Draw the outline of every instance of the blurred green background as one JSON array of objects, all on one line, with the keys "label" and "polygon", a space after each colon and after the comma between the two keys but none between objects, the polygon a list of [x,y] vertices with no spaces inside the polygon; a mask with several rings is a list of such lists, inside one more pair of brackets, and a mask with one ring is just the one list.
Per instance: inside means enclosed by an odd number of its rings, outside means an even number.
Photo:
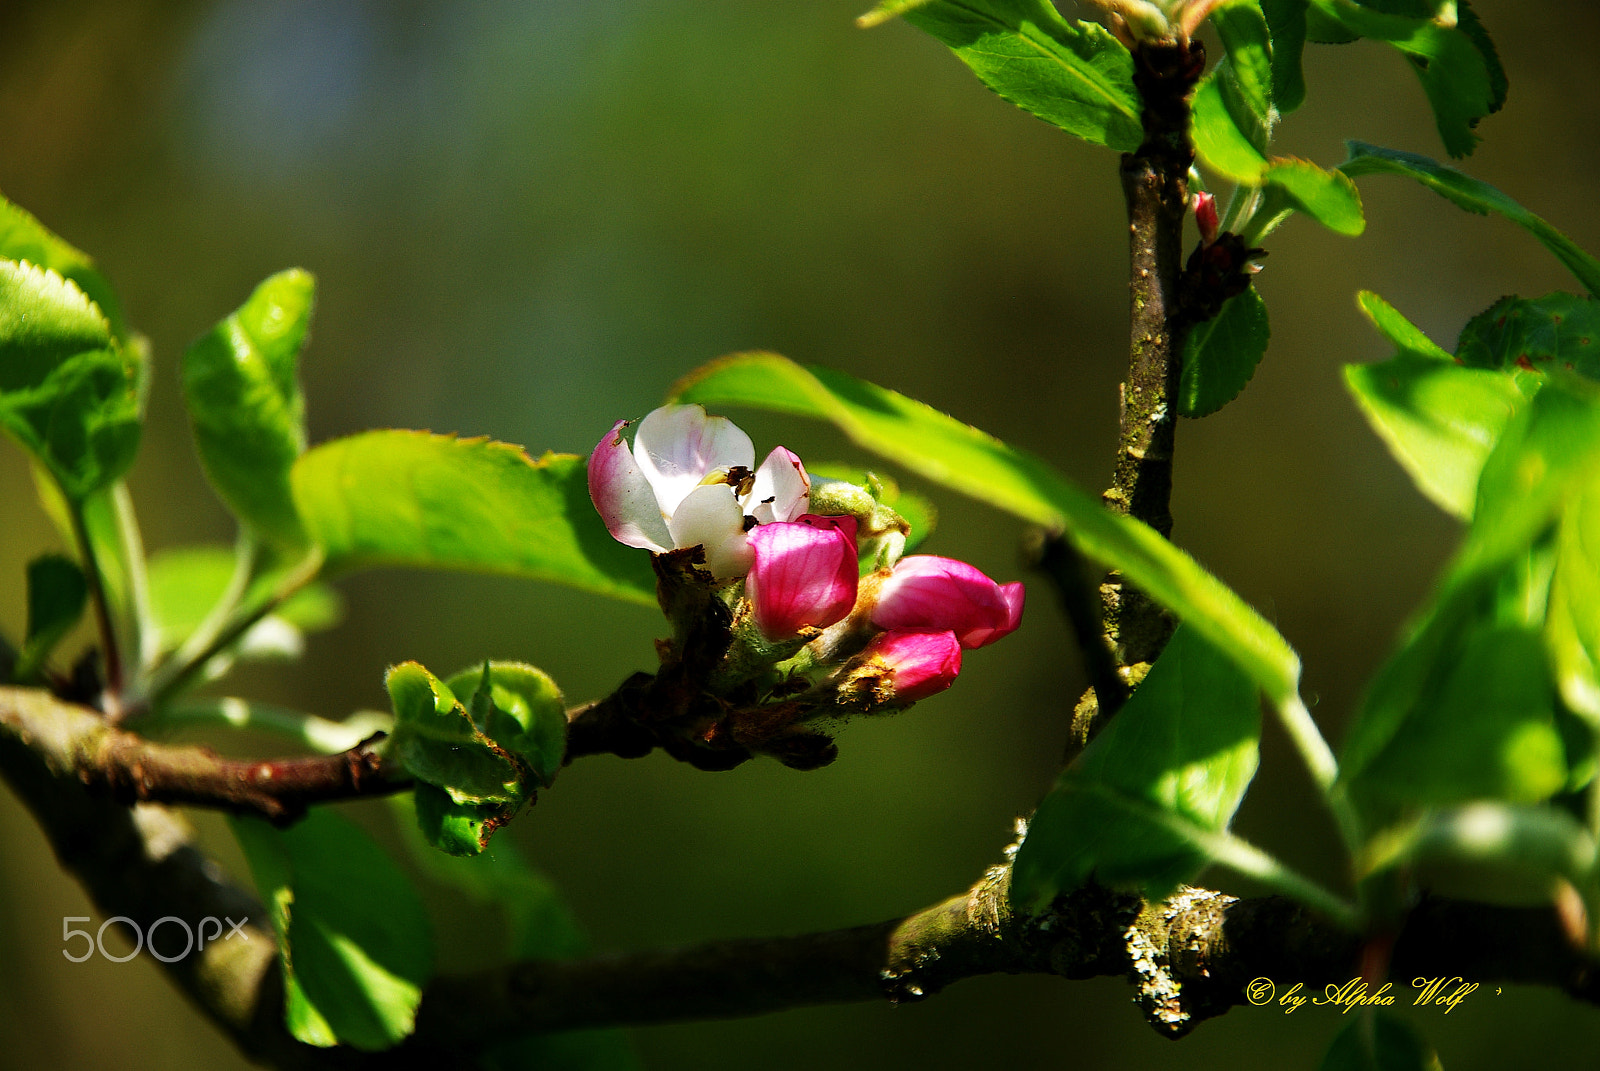
[{"label": "blurred green background", "polygon": [[[1125,241],[1115,159],[1001,103],[934,41],[899,23],[866,33],[850,23],[869,0],[487,0],[425,3],[420,0],[9,0],[0,7],[0,190],[99,260],[158,355],[146,442],[131,480],[150,547],[232,539],[230,522],[203,482],[178,401],[177,355],[271,271],[298,264],[318,274],[321,300],[304,369],[313,440],[376,426],[424,427],[585,453],[615,419],[643,415],[679,374],[720,353],[758,347],[833,365],[912,394],[1050,459],[1086,487],[1108,476],[1126,336]],[[967,887],[1054,776],[1082,672],[1050,593],[1018,564],[1019,523],[934,490],[943,513],[932,551],[970,559],[999,579],[1033,579],[1026,628],[969,659],[960,685],[901,717],[849,726],[836,765],[804,775],[765,762],[707,775],[665,759],[583,761],[503,834],[558,880],[603,951],[850,925],[906,913]],[[1270,355],[1239,402],[1179,432],[1175,538],[1265,612],[1304,653],[1308,701],[1333,736],[1458,533],[1391,464],[1340,387],[1339,364],[1389,356],[1353,304],[1357,289],[1374,288],[1447,346],[1468,318],[1501,295],[1576,288],[1542,248],[1506,222],[1469,216],[1396,178],[1364,185],[1369,232],[1351,241],[1297,220],[1275,235],[1261,287],[1274,321]],[[997,977],[968,981],[917,1007],[850,1006],[634,1032],[650,1068],[956,1067],[1312,1067],[1340,1021],[1326,1010],[1238,1009],[1173,1047],[1144,1026],[1122,982]],[[345,624],[315,640],[302,664],[237,673],[227,689],[332,716],[383,704],[383,667],[410,657],[446,672],[487,656],[538,662],[576,699],[597,696],[651,661],[659,615],[579,593],[498,578],[384,573],[349,580]],[[146,962],[69,964],[60,957],[60,918],[93,913],[14,798],[0,789],[0,1068],[230,1068],[243,1063]],[[1478,0],[1511,77],[1511,98],[1467,167],[1599,250],[1597,8],[1586,0]],[[1309,104],[1281,127],[1280,150],[1335,164],[1346,136],[1442,156],[1421,91],[1397,53],[1364,43],[1308,50]],[[1511,989],[1417,1017],[1452,1071],[1592,1059],[1600,1013],[1547,991]],[[1337,883],[1328,827],[1284,741],[1268,728],[1262,772],[1237,828],[1313,874]],[[59,543],[35,505],[18,451],[0,450],[0,628],[21,630],[25,560]],[[497,934],[433,888],[442,967],[467,968],[492,956]],[[761,453],[779,441],[816,460],[856,457],[830,431],[738,413]],[[230,868],[239,860],[214,815],[195,820]]]}]

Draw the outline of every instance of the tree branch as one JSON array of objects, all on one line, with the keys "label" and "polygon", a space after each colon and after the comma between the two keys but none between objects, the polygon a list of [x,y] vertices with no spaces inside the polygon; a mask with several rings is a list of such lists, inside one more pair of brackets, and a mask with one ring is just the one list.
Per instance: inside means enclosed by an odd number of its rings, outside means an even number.
[{"label": "tree branch", "polygon": [[[60,865],[83,885],[104,918],[130,918],[168,960],[160,968],[212,1023],[250,1058],[283,1069],[351,1067],[346,1051],[318,1049],[296,1042],[283,1026],[283,994],[275,944],[263,907],[251,894],[225,880],[219,867],[193,844],[188,826],[167,809],[146,803],[131,808],[86,787],[66,745],[80,718],[99,721],[92,712],[60,703],[43,692],[0,687],[0,775],[32,813],[51,844]],[[206,917],[243,922],[242,937],[216,940],[184,956],[180,927],[151,927],[168,915],[197,927]]]},{"label": "tree branch", "polygon": [[[1245,1001],[1245,984],[1262,976],[1284,985],[1299,981],[1315,994],[1356,976],[1361,939],[1282,896],[1245,900],[1192,888],[1159,905],[1091,885],[1059,900],[1037,917],[1013,913],[1008,900],[1009,865],[992,867],[970,891],[904,918],[842,930],[784,938],[726,941],[688,948],[573,961],[520,963],[475,975],[437,978],[426,990],[415,1036],[394,1052],[371,1054],[304,1046],[284,1029],[281,981],[271,931],[246,923],[247,941],[216,941],[197,952],[162,965],[174,982],[248,1057],[281,1068],[425,1067],[430,1071],[464,1065],[477,1047],[532,1032],[754,1015],[819,1003],[922,1000],[961,979],[987,973],[1049,973],[1072,979],[1114,975],[1131,980],[1151,1025],[1173,1038]],[[159,917],[264,919],[264,909],[248,894],[223,880],[174,814],[145,802],[129,809],[83,782],[69,742],[80,717],[101,724],[92,712],[66,706],[41,691],[0,688],[0,774],[39,821],[64,868],[79,878],[105,917],[126,916],[147,932]],[[1600,965],[1572,943],[1554,909],[1511,908],[1427,898],[1409,914],[1394,950],[1391,972],[1404,995],[1413,976],[1460,976],[1470,981],[1549,985],[1600,1005]]]},{"label": "tree branch", "polygon": [[0,687],[0,738],[11,738],[40,755],[54,769],[69,771],[77,781],[122,803],[149,802],[203,806],[241,814],[255,814],[282,825],[294,821],[311,804],[387,794],[409,787],[410,778],[375,747],[381,736],[336,755],[259,761],[226,759],[205,748],[165,746],[112,727],[93,711],[55,700],[42,691]]},{"label": "tree branch", "polygon": [[[1296,981],[1316,996],[1357,978],[1362,939],[1282,896],[1242,900],[1204,889],[1186,889],[1160,905],[1091,885],[1061,899],[1038,917],[1015,915],[1007,902],[1010,866],[996,866],[969,892],[902,919],[848,929],[782,938],[714,942],[683,949],[598,957],[570,962],[526,962],[468,976],[437,979],[427,990],[415,1036],[404,1045],[405,1066],[431,1066],[446,1054],[532,1032],[749,1016],[823,1003],[919,1001],[964,978],[990,973],[1049,973],[1072,979],[1107,976],[1128,978],[1151,1025],[1165,1036],[1180,1038],[1202,1022],[1245,1002],[1248,982],[1265,976],[1284,989]],[[1554,910],[1504,907],[1431,898],[1413,910],[1396,946],[1391,973],[1403,1003],[1412,999],[1411,978],[1439,976],[1555,986],[1589,1003],[1600,1003],[1600,966],[1570,943]]]}]

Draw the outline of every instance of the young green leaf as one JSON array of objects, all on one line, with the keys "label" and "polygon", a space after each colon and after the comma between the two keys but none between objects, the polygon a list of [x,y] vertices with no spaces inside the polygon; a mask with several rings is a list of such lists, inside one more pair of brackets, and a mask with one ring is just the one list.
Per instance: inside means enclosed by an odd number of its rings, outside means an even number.
[{"label": "young green leaf", "polygon": [[1240,0],[1220,5],[1211,11],[1210,20],[1216,29],[1226,51],[1226,58],[1243,101],[1255,115],[1261,118],[1269,129],[1276,116],[1274,92],[1273,46],[1267,20],[1260,0]]},{"label": "young green leaf", "polygon": [[1228,64],[1225,59],[1201,80],[1192,98],[1191,135],[1200,161],[1229,180],[1249,185],[1259,185],[1269,165],[1266,155],[1267,128],[1263,120],[1249,114]]},{"label": "young green leaf", "polygon": [[611,537],[589,498],[584,458],[550,453],[535,462],[518,446],[481,439],[464,439],[415,431],[385,430],[365,433],[317,445],[298,460],[291,475],[296,502],[310,537],[323,548],[331,573],[375,566],[446,568],[518,575],[558,582],[640,604],[655,605],[655,583],[648,555],[621,545]]},{"label": "young green leaf", "polygon": [[387,745],[412,776],[445,791],[454,803],[476,806],[516,807],[525,797],[521,773],[505,748],[495,745],[474,722],[452,691],[417,662],[409,662],[390,668],[386,681],[397,723]]},{"label": "young green leaf", "polygon": [[549,676],[535,667],[520,662],[496,661],[466,669],[446,679],[445,686],[455,695],[472,695],[469,707],[474,724],[496,744],[526,760],[541,785],[549,786],[559,772],[565,752],[567,723],[562,693]]},{"label": "young green leaf", "polygon": [[118,302],[108,283],[95,267],[92,259],[44,227],[34,216],[0,196],[0,259],[28,262],[37,267],[53,271],[76,284],[90,299],[107,319],[115,336],[125,344],[129,342],[129,333]]},{"label": "young green leaf", "polygon": [[1359,298],[1363,310],[1400,351],[1391,361],[1344,367],[1346,384],[1371,425],[1422,492],[1444,510],[1466,521],[1472,518],[1480,471],[1506,425],[1526,400],[1511,378],[1498,372],[1461,366],[1377,295],[1364,291]]},{"label": "young green leaf", "polygon": [[1152,899],[1162,899],[1198,873],[1209,860],[1202,847],[1174,831],[1172,823],[1154,823],[1144,811],[1152,807],[1201,830],[1220,833],[1227,828],[1257,769],[1260,713],[1255,683],[1193,629],[1180,627],[1127,705],[1058,780],[1033,817],[1013,865],[1012,902],[1037,908],[1093,876],[1108,885],[1136,887]]},{"label": "young green leaf", "polygon": [[1324,169],[1308,160],[1273,157],[1263,177],[1268,186],[1282,191],[1288,206],[1298,210],[1334,232],[1346,236],[1359,236],[1365,229],[1365,220],[1359,193],[1354,183],[1344,173]]},{"label": "young green leaf", "polygon": [[1565,879],[1580,889],[1589,885],[1596,863],[1595,837],[1566,811],[1550,806],[1510,805],[1479,801],[1462,807],[1425,811],[1419,820],[1374,835],[1364,856],[1358,860],[1358,872],[1364,876],[1406,862],[1442,861],[1472,864],[1532,876],[1546,889],[1551,879]]},{"label": "young green leaf", "polygon": [[342,1043],[367,1052],[392,1048],[412,1032],[423,986],[432,970],[432,944],[427,916],[415,887],[389,857],[363,830],[324,808],[315,808],[299,823],[282,831],[255,817],[235,817],[231,822],[263,900],[267,903],[278,942],[286,992],[286,1020],[293,1035],[304,1043],[326,1047]]},{"label": "young green leaf", "polygon": [[0,426],[43,464],[73,504],[120,477],[131,465],[139,443],[145,363],[118,344],[104,315],[76,285],[50,270],[10,261],[0,261]]},{"label": "young green leaf", "polygon": [[1306,38],[1306,21],[1308,0],[1261,0],[1261,9],[1269,28],[1271,48],[1273,99],[1280,114],[1288,114],[1299,108],[1304,101],[1306,93],[1302,64],[1303,51]]},{"label": "young green leaf", "polygon": [[13,671],[17,681],[28,681],[45,661],[55,647],[81,618],[87,606],[88,593],[86,579],[76,563],[60,555],[43,555],[27,564],[27,622],[24,642]]},{"label": "young green leaf", "polygon": [[243,305],[189,347],[181,363],[184,395],[199,455],[211,484],[236,516],[264,539],[287,548],[301,547],[305,540],[290,488],[290,468],[306,446],[303,396],[297,380],[297,362],[307,334],[316,288],[311,274],[295,268],[269,277]]},{"label": "young green leaf", "polygon": [[1217,315],[1190,328],[1185,338],[1177,409],[1181,415],[1194,418],[1203,417],[1215,412],[1239,395],[1252,377],[1267,348],[1270,332],[1266,305],[1253,286],[1227,300]]},{"label": "young green leaf", "polygon": [[1275,704],[1296,696],[1300,661],[1285,640],[1238,596],[1158,533],[1136,520],[1104,509],[1097,499],[1074,486],[1048,464],[920,402],[827,368],[802,366],[770,352],[727,356],[691,374],[674,387],[672,400],[753,407],[830,421],[858,444],[936,482],[1050,528],[1064,529],[1082,554],[1123,572],[1127,579],[1182,618],[1250,675]]},{"label": "young green leaf", "polygon": [[948,46],[992,90],[1015,105],[1079,138],[1121,151],[1134,151],[1142,139],[1140,98],[1133,84],[1133,60],[1125,47],[1096,22],[1067,22],[1048,0],[935,0],[902,10],[904,18]]},{"label": "young green leaf", "polygon": [[1351,177],[1387,173],[1410,177],[1464,209],[1478,214],[1497,213],[1527,230],[1566,266],[1590,294],[1600,295],[1600,263],[1554,227],[1494,187],[1424,156],[1351,141],[1346,143],[1349,159],[1338,168]]},{"label": "young green leaf", "polygon": [[1440,1061],[1426,1041],[1409,1022],[1375,1009],[1365,1009],[1349,1020],[1332,1041],[1318,1071],[1443,1071]]},{"label": "young green leaf", "polygon": [[1495,112],[1504,104],[1506,85],[1503,71],[1485,31],[1475,17],[1470,20],[1471,32],[1460,22],[1445,26],[1431,11],[1424,15],[1386,13],[1373,6],[1348,0],[1311,0],[1320,34],[1325,26],[1337,27],[1348,41],[1356,36],[1385,41],[1402,53],[1416,72],[1435,115],[1436,124],[1449,155],[1459,157],[1471,154],[1479,139],[1473,130],[1480,119]]}]

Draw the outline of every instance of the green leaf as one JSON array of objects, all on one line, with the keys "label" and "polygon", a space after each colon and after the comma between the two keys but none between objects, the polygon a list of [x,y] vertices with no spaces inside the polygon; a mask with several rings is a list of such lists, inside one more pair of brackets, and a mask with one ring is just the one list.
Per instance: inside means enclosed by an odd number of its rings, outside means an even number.
[{"label": "green leaf", "polygon": [[[493,742],[525,760],[541,784],[550,786],[561,767],[566,745],[567,721],[562,693],[551,678],[538,668],[520,662],[496,661],[462,671],[446,679],[445,686],[456,695],[470,694],[472,719]],[[484,689],[484,673],[488,673],[488,690]]]},{"label": "green leaf", "polygon": [[1558,292],[1532,300],[1508,295],[1467,323],[1458,341],[1455,359],[1464,366],[1511,371],[1527,393],[1533,393],[1549,369],[1556,366],[1593,380],[1600,380],[1600,301]]},{"label": "green leaf", "polygon": [[1467,521],[1473,516],[1479,473],[1509,420],[1524,405],[1524,395],[1510,378],[1497,372],[1460,367],[1378,296],[1365,291],[1360,298],[1363,309],[1400,350],[1396,357],[1381,363],[1345,366],[1345,382],[1370,424],[1420,489],[1433,502],[1452,515]]},{"label": "green leaf", "polygon": [[30,679],[60,641],[79,621],[87,606],[87,584],[83,573],[75,562],[58,555],[43,555],[27,564],[27,621],[25,639],[14,669],[16,680],[23,681]]},{"label": "green leaf", "polygon": [[115,336],[124,343],[129,342],[128,330],[116,297],[90,257],[55,235],[24,209],[0,197],[0,259],[27,261],[36,267],[51,270],[76,284],[100,310],[107,319]]},{"label": "green leaf", "polygon": [[1525,803],[1557,791],[1567,779],[1563,744],[1554,719],[1554,690],[1542,636],[1554,557],[1550,527],[1600,472],[1600,392],[1584,380],[1555,378],[1505,426],[1480,475],[1472,528],[1431,603],[1405,643],[1379,672],[1349,733],[1341,763],[1341,777],[1378,805],[1435,805],[1482,797]]},{"label": "green leaf", "polygon": [[1125,515],[1112,513],[1041,460],[911,398],[829,369],[800,365],[772,353],[750,353],[721,358],[692,374],[674,388],[673,400],[754,407],[831,421],[856,443],[927,478],[1049,528],[1064,529],[1082,554],[1123,572],[1128,580],[1178,615],[1244,669],[1276,704],[1296,696],[1300,661],[1283,637],[1233,592],[1151,528]]},{"label": "green leaf", "polygon": [[1136,150],[1142,139],[1140,98],[1133,84],[1133,61],[1126,48],[1101,26],[1092,22],[1069,22],[1046,0],[934,0],[903,11],[906,20],[944,43],[994,92],[1022,109],[1082,139],[1121,151]]},{"label": "green leaf", "polygon": [[460,857],[475,856],[484,851],[493,834],[503,822],[503,810],[500,806],[458,803],[444,790],[423,782],[418,782],[413,791],[417,829],[431,847],[449,856]]},{"label": "green leaf", "polygon": [[535,463],[519,446],[482,439],[464,439],[415,431],[383,429],[320,444],[298,459],[292,474],[295,499],[309,535],[326,553],[329,572],[377,566],[444,568],[517,575],[553,581],[644,605],[655,606],[655,582],[648,554],[619,544],[610,536],[589,498],[584,458],[566,454],[546,454]]},{"label": "green leaf", "polygon": [[[218,545],[199,545],[167,549],[152,556],[148,565],[149,596],[156,632],[153,642],[155,651],[164,652],[177,649],[206,619],[227,590],[237,564],[234,549]],[[281,604],[261,622],[268,631],[318,632],[338,624],[343,614],[343,602],[337,592],[323,583],[310,583]],[[266,596],[279,575],[270,571],[255,580],[240,601],[247,606]]]},{"label": "green leaf", "polygon": [[1494,187],[1424,156],[1352,141],[1346,144],[1350,157],[1339,169],[1353,178],[1373,174],[1397,174],[1412,178],[1465,210],[1479,214],[1497,213],[1527,230],[1557,258],[1591,294],[1600,294],[1600,262],[1583,250],[1558,230]]},{"label": "green leaf", "polygon": [[104,316],[79,287],[54,272],[10,261],[0,261],[0,426],[43,463],[68,499],[76,503],[120,477],[131,466],[140,438],[144,365],[118,345]]},{"label": "green leaf", "polygon": [[1404,1020],[1380,1011],[1369,1010],[1352,1018],[1334,1037],[1318,1071],[1443,1071],[1438,1057],[1416,1029]]},{"label": "green leaf", "polygon": [[1359,193],[1353,182],[1344,173],[1323,169],[1309,160],[1273,157],[1264,175],[1266,184],[1282,191],[1288,206],[1297,209],[1336,233],[1353,237],[1364,233],[1365,221]]},{"label": "green leaf", "polygon": [[1592,834],[1567,812],[1556,807],[1474,802],[1463,807],[1425,811],[1418,821],[1374,835],[1357,868],[1362,876],[1405,862],[1447,861],[1492,867],[1533,877],[1547,890],[1550,879],[1563,878],[1581,889],[1590,883],[1596,862],[1596,845]]},{"label": "green leaf", "polygon": [[1153,823],[1144,811],[1151,806],[1201,830],[1225,831],[1257,770],[1260,712],[1255,684],[1225,655],[1188,627],[1180,627],[1125,707],[1058,780],[1035,813],[1015,860],[1011,889],[1012,902],[1037,908],[1093,876],[1102,884],[1136,887],[1154,901],[1167,897],[1177,886],[1192,879],[1209,860],[1201,849],[1165,824]]},{"label": "green leaf", "polygon": [[1600,481],[1589,481],[1565,509],[1557,537],[1557,555],[1545,634],[1560,693],[1567,707],[1595,729],[1600,731]]},{"label": "green leaf", "polygon": [[397,721],[388,746],[412,776],[445,791],[454,803],[469,805],[515,806],[525,798],[519,771],[505,748],[497,747],[476,725],[452,691],[417,662],[408,662],[392,667],[385,678]]},{"label": "green leaf", "polygon": [[304,401],[297,379],[297,359],[306,339],[316,286],[310,273],[294,268],[271,277],[258,286],[246,302],[188,348],[182,362],[182,385],[199,456],[212,486],[236,516],[265,539],[288,548],[301,547],[305,540],[290,488],[290,469],[306,445]]},{"label": "green leaf", "polygon": [[1281,114],[1288,114],[1299,108],[1304,101],[1306,93],[1302,64],[1303,51],[1306,38],[1307,0],[1261,0],[1261,9],[1269,27],[1274,101]]},{"label": "green leaf", "polygon": [[1264,126],[1246,115],[1225,59],[1201,80],[1192,98],[1192,120],[1191,133],[1197,155],[1205,165],[1231,181],[1252,185],[1259,185],[1269,166],[1265,153],[1266,135]]},{"label": "green leaf", "polygon": [[1330,22],[1350,34],[1385,41],[1402,53],[1416,72],[1435,115],[1436,124],[1449,155],[1458,157],[1470,154],[1479,140],[1473,129],[1480,119],[1498,110],[1504,104],[1505,76],[1485,31],[1475,17],[1470,20],[1471,32],[1461,25],[1445,26],[1431,17],[1387,13],[1351,0],[1311,0],[1321,25]]},{"label": "green leaf", "polygon": [[1269,128],[1275,118],[1274,93],[1275,74],[1272,61],[1273,47],[1268,23],[1259,0],[1238,0],[1213,9],[1210,18],[1226,50],[1226,58],[1243,101],[1255,115],[1261,117]]},{"label": "green leaf", "polygon": [[[485,907],[504,920],[505,940],[496,945],[506,963],[532,959],[569,959],[589,951],[589,943],[553,882],[529,865],[513,846],[503,843],[493,851],[467,858],[449,857],[431,849],[417,833],[410,801],[403,796],[392,799],[406,843],[416,861],[429,876],[464,895],[471,901],[477,918]],[[524,1071],[533,1067],[542,1071],[633,1071],[639,1066],[624,1030],[586,1030],[557,1033],[543,1033],[499,1043],[484,1052],[477,1065],[485,1071]]]},{"label": "green leaf", "polygon": [[1190,328],[1185,338],[1177,409],[1181,415],[1196,418],[1214,413],[1242,392],[1266,352],[1270,331],[1265,303],[1254,288],[1248,288],[1225,302],[1217,315]]},{"label": "green leaf", "polygon": [[324,1048],[341,1042],[364,1051],[379,1051],[396,1045],[412,1032],[423,986],[431,973],[432,944],[428,919],[415,887],[382,849],[360,828],[324,808],[313,808],[304,820],[283,831],[253,817],[233,817],[232,825],[264,901],[269,905],[287,992],[287,1024],[297,1039]]}]

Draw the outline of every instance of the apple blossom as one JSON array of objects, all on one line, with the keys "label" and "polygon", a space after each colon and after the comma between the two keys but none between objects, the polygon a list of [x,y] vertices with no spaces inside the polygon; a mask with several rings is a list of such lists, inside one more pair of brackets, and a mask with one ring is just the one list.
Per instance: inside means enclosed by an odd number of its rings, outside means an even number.
[{"label": "apple blossom", "polygon": [[1021,582],[998,584],[969,563],[931,555],[913,555],[901,559],[880,586],[870,615],[871,623],[886,630],[929,629],[952,631],[962,647],[970,649],[987,645],[1014,631],[1020,623],[1025,596]]},{"label": "apple blossom", "polygon": [[704,545],[707,567],[718,581],[745,575],[754,559],[745,534],[747,512],[755,522],[788,521],[806,512],[810,482],[797,456],[780,446],[772,451],[759,469],[752,473],[754,450],[749,436],[726,418],[708,416],[700,405],[669,405],[654,410],[639,422],[632,450],[621,434],[629,422],[620,420],[596,446],[589,459],[588,480],[591,499],[613,537],[624,544],[657,552]]},{"label": "apple blossom", "polygon": [[855,538],[857,523],[853,517],[802,515],[794,521],[762,524],[747,535],[755,558],[746,581],[746,595],[752,605],[756,624],[769,641],[797,637],[805,626],[822,628],[846,618],[857,601],[858,557]]},{"label": "apple blossom", "polygon": [[949,688],[960,672],[962,661],[962,646],[952,631],[928,629],[899,629],[882,633],[864,650],[858,661],[863,669],[887,672],[889,678],[879,687],[879,695],[885,704],[910,704]]}]

